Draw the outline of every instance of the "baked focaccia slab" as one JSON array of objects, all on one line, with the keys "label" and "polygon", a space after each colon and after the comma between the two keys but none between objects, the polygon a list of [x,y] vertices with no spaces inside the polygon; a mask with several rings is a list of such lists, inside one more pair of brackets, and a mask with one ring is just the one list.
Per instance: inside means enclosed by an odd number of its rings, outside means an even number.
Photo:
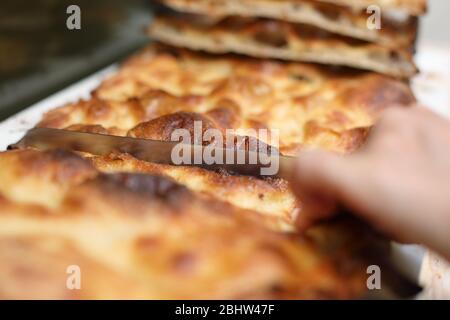
[{"label": "baked focaccia slab", "polygon": [[[368,249],[367,232],[354,230],[351,224],[324,226],[311,230],[303,237],[268,230],[258,213],[241,209],[208,196],[193,192],[163,175],[127,173],[100,173],[88,160],[67,151],[53,151],[17,150],[0,153],[0,179],[0,299],[30,298],[35,299],[218,299],[299,298],[303,299],[352,298],[364,292],[367,265],[356,257]],[[69,290],[66,285],[71,265],[81,269],[81,290]]]},{"label": "baked focaccia slab", "polygon": [[[315,227],[302,236],[296,234],[292,225],[296,215],[301,213],[301,204],[290,191],[288,182],[281,179],[250,177],[189,167],[176,167],[145,162],[126,154],[114,153],[104,156],[53,151],[42,152],[28,149],[0,153],[0,247],[0,298],[193,298],[356,298],[364,292],[367,262],[360,258],[360,253],[369,252],[373,242],[369,232],[356,223],[336,221]],[[102,83],[89,100],[67,105],[46,113],[39,126],[164,140],[168,140],[172,131],[178,128],[192,129],[193,121],[200,121],[208,128],[229,129],[266,128],[280,130],[280,151],[291,155],[303,148],[323,148],[343,153],[351,152],[363,144],[368,131],[384,108],[390,104],[408,105],[414,98],[407,84],[379,74],[338,69],[331,70],[312,65],[228,56],[212,56],[159,46],[150,46],[127,61],[118,72]],[[66,290],[67,270],[68,265],[79,265],[82,271],[82,290]]]},{"label": "baked focaccia slab", "polygon": [[[160,2],[177,11],[205,15],[218,18],[230,16],[253,17],[261,17],[311,25],[327,31],[358,39],[374,42],[393,48],[409,47],[414,43],[417,32],[417,17],[413,16],[407,11],[402,15],[392,16],[390,7],[381,7],[379,3],[372,1],[367,6],[363,0],[359,6],[349,7],[352,1],[344,1],[333,3],[326,3],[326,1],[298,0],[209,0],[161,0]],[[375,4],[381,8],[381,29],[369,28],[367,23],[370,16],[366,9]]]},{"label": "baked focaccia slab", "polygon": [[[341,5],[350,7],[357,10],[366,8],[372,5],[376,5],[380,7],[384,10],[389,10],[402,11],[407,13],[411,15],[419,16],[425,14],[427,10],[427,0],[318,0],[319,2],[323,2]],[[289,0],[277,0],[280,1],[291,1]],[[301,0],[293,0],[296,1],[303,1]]]},{"label": "baked focaccia slab", "polygon": [[395,48],[339,35],[324,30],[310,25],[287,22],[280,20],[234,16],[221,18],[183,13],[170,12],[159,14],[154,20],[148,30],[150,36],[154,39],[170,45],[219,54],[230,53],[237,53],[254,57],[280,59],[290,61],[311,62],[332,65],[345,66],[374,71],[400,78],[410,78],[416,74],[418,70],[413,60],[413,40],[408,44]]},{"label": "baked focaccia slab", "polygon": [[[405,106],[413,102],[414,98],[408,84],[374,73],[343,70],[331,70],[312,65],[261,60],[232,56],[214,56],[160,46],[151,46],[127,61],[117,73],[105,81],[93,94],[93,98],[50,111],[44,117],[39,126],[112,134],[169,141],[171,134],[175,129],[185,128],[192,132],[195,121],[202,121],[204,129],[213,128],[222,131],[228,129],[271,129],[279,131],[280,142],[278,148],[283,155],[294,155],[303,148],[322,148],[342,153],[351,152],[363,144],[369,129],[386,106],[396,104]],[[243,208],[256,210],[262,213],[279,219],[280,223],[290,225],[298,212],[300,205],[291,192],[286,181],[276,178],[261,179],[205,170],[198,168],[149,164],[126,155],[114,155],[113,159],[96,158],[96,164],[106,171],[110,167],[129,171],[162,172],[193,190],[209,193],[218,198]]]}]

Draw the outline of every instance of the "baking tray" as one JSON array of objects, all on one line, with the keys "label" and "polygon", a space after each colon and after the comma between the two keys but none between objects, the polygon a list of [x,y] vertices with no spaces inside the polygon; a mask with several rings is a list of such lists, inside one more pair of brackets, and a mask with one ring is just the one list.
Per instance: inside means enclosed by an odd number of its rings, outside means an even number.
[{"label": "baking tray", "polygon": [[[421,71],[412,81],[412,86],[415,94],[421,104],[446,117],[450,118],[450,58],[450,46],[425,43],[419,47],[416,61]],[[45,112],[59,106],[84,98],[88,98],[91,91],[95,89],[103,79],[115,72],[119,64],[114,64],[78,82],[30,107],[0,123],[0,151],[6,150],[8,145],[18,141],[26,131],[35,126]],[[393,261],[403,274],[416,283],[420,283],[426,287],[427,283],[419,279],[419,274],[429,274],[430,270],[421,270],[425,249],[419,246],[411,245],[401,245],[393,243],[392,248]],[[436,287],[436,281],[432,284]]]}]

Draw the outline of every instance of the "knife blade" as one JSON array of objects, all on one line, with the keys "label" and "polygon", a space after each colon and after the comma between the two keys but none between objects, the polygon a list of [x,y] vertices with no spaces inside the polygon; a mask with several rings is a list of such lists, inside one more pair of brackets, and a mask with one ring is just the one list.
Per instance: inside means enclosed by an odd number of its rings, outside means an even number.
[{"label": "knife blade", "polygon": [[221,168],[237,174],[256,176],[277,176],[289,180],[295,161],[296,157],[283,156],[277,153],[270,154],[238,149],[222,148],[215,146],[208,146],[185,144],[173,141],[165,141],[91,133],[49,128],[33,128],[27,132],[19,142],[8,147],[8,149],[17,149],[31,147],[40,150],[47,150],[56,148],[89,153],[96,155],[106,155],[112,152],[128,153],[141,160],[161,164],[195,166],[213,170]]}]

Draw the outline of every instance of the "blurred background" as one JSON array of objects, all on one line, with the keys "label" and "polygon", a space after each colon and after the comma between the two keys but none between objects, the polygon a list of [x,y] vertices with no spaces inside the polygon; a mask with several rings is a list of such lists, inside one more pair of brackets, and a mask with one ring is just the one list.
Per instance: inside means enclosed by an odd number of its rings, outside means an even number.
[{"label": "blurred background", "polygon": [[[152,0],[0,0],[0,120],[5,118],[21,110],[78,80],[124,57],[149,41],[142,30],[151,21],[150,6]],[[447,16],[450,12],[450,0],[430,0],[430,12],[422,24],[420,43],[433,43],[450,45],[450,20]],[[67,7],[73,4],[80,6],[82,17],[82,30],[69,31],[66,27]]]}]

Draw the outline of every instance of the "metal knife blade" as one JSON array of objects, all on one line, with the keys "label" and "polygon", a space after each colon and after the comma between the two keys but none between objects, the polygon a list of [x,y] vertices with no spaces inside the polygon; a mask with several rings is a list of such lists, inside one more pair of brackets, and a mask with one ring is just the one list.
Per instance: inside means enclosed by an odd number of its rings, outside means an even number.
[{"label": "metal knife blade", "polygon": [[[215,146],[211,147],[196,145],[182,144],[183,151],[188,153],[189,161],[181,163],[174,161],[173,152],[175,148],[180,148],[180,142],[162,141],[146,139],[99,134],[48,128],[33,128],[27,132],[19,142],[9,147],[11,149],[30,147],[42,150],[48,150],[57,148],[90,153],[96,155],[104,155],[114,152],[128,153],[141,160],[162,164],[196,166],[211,169],[221,168],[239,174],[257,176],[278,176],[286,179],[290,178],[295,158],[277,154],[269,155],[245,150],[220,148]],[[207,150],[208,154],[219,155],[224,155],[216,157],[223,160],[213,163],[206,161],[204,155]],[[269,169],[272,165],[275,170],[263,170],[263,168]],[[263,172],[273,172],[273,174]]]}]

